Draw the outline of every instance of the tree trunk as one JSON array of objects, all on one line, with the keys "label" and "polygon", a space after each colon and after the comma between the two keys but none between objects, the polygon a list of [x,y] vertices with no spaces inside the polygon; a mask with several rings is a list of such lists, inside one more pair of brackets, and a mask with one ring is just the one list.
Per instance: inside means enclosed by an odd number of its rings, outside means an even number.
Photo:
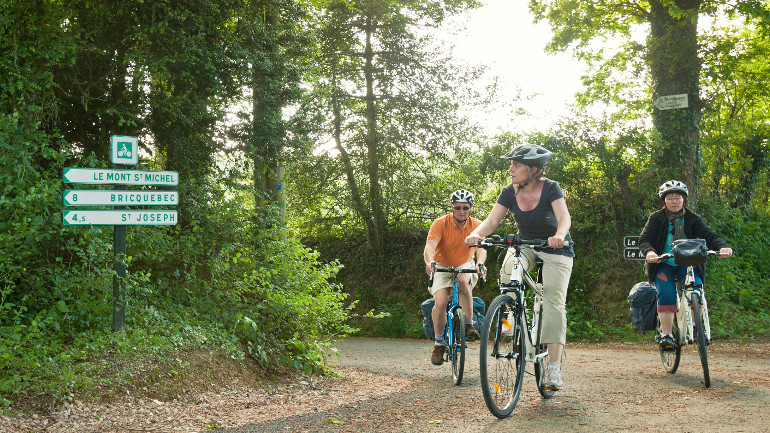
[{"label": "tree trunk", "polygon": [[374,80],[374,55],[372,45],[372,35],[375,29],[375,22],[371,17],[367,17],[365,50],[364,54],[365,62],[364,72],[366,85],[366,107],[365,114],[367,126],[366,143],[368,155],[369,194],[370,198],[374,230],[370,234],[370,240],[373,251],[377,257],[382,257],[384,253],[384,242],[386,230],[386,218],[383,210],[382,195],[379,183],[379,146],[377,130],[377,115],[375,103]]},{"label": "tree trunk", "polygon": [[[336,93],[331,97],[333,117],[333,129],[332,133],[335,145],[340,154],[342,160],[348,186],[350,190],[353,203],[354,209],[365,223],[367,231],[371,239],[371,234],[375,232],[373,221],[369,209],[362,198],[357,184],[354,169],[349,154],[342,144],[342,122],[340,108],[339,95]],[[333,71],[332,79],[336,89],[337,83],[336,76]]]},{"label": "tree trunk", "polygon": [[[282,146],[282,131],[280,130],[281,108],[279,100],[276,95],[280,90],[277,84],[281,80],[274,76],[274,71],[263,69],[262,65],[254,64],[252,75],[252,121],[251,148],[254,165],[255,200],[255,212],[259,214],[264,213],[265,206],[272,203],[278,203],[280,212],[279,193],[279,188],[282,184],[282,178],[278,160]],[[280,50],[277,40],[271,35],[271,31],[279,26],[279,12],[269,3],[261,4],[254,4],[258,11],[255,16],[263,20],[263,24],[267,29],[263,32],[260,47],[267,55],[273,58],[277,57],[276,53]],[[285,215],[279,215],[279,221],[285,220]]]},{"label": "tree trunk", "polygon": [[[653,164],[662,169],[663,177],[661,182],[674,178],[685,182],[690,190],[688,205],[694,208],[697,202],[697,189],[701,118],[701,107],[699,79],[701,68],[701,61],[698,57],[697,29],[698,15],[702,0],[650,0],[651,11],[649,17],[651,32],[648,41],[648,61],[653,82],[653,101],[662,96],[688,94],[688,107],[663,110],[653,108],[653,123],[660,135],[662,147],[654,150]],[[683,14],[671,14],[672,7],[678,7]]]}]

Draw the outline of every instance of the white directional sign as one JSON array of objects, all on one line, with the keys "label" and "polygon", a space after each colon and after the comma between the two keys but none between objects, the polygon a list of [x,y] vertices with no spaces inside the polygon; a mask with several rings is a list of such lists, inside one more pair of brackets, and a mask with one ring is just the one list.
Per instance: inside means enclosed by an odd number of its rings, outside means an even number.
[{"label": "white directional sign", "polygon": [[63,194],[63,204],[66,206],[83,206],[100,205],[115,206],[138,205],[178,205],[178,192],[174,191],[143,191],[89,190],[65,190]]},{"label": "white directional sign", "polygon": [[654,101],[653,105],[660,110],[667,110],[671,109],[684,108],[688,107],[688,94],[677,94],[673,95],[661,96]]},{"label": "white directional sign", "polygon": [[85,168],[64,168],[63,173],[63,182],[68,183],[101,184],[136,185],[158,185],[169,186],[178,185],[179,179],[178,171],[154,171],[107,169]]},{"label": "white directional sign", "polygon": [[63,213],[63,225],[176,225],[178,220],[177,211],[173,210],[65,210]]}]

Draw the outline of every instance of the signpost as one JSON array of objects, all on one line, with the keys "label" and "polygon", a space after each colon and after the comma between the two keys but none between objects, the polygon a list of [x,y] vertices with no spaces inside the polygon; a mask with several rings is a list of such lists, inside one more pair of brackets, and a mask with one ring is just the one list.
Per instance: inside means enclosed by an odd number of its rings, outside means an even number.
[{"label": "signpost", "polygon": [[113,332],[122,332],[125,327],[126,232],[129,225],[175,225],[179,222],[177,210],[129,210],[126,206],[142,206],[177,205],[179,201],[178,193],[174,191],[156,191],[150,190],[132,191],[126,190],[126,185],[176,186],[179,182],[179,174],[174,171],[127,170],[125,166],[138,164],[138,142],[137,137],[114,135],[110,139],[111,161],[116,167],[112,169],[88,168],[64,168],[62,176],[63,182],[73,184],[116,185],[114,190],[65,190],[62,199],[64,206],[113,206],[114,210],[71,209],[63,211],[62,220],[63,225],[114,225],[114,266],[115,274],[113,280]]},{"label": "signpost", "polygon": [[683,108],[688,108],[688,94],[677,94],[675,95],[671,95],[661,96],[656,99],[653,103],[654,106],[660,110],[665,110]]},{"label": "signpost", "polygon": [[639,236],[625,236],[624,239],[624,258],[632,260],[645,260],[644,256],[639,248]]}]

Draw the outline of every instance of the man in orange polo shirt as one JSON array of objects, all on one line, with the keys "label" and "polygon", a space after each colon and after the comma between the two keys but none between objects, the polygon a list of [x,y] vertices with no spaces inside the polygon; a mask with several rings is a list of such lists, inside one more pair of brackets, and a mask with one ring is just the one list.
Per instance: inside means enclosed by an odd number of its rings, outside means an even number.
[{"label": "man in orange polo shirt", "polygon": [[[487,253],[485,249],[475,247],[476,263],[473,259],[475,248],[468,248],[464,243],[465,238],[482,222],[469,216],[474,201],[472,193],[463,188],[452,193],[450,200],[453,212],[435,220],[431,225],[424,250],[424,259],[426,266],[426,273],[431,276],[431,262],[435,261],[438,267],[476,268],[478,272],[483,272]],[[433,284],[429,289],[435,301],[432,313],[435,341],[431,357],[432,364],[439,365],[443,364],[445,351],[444,330],[446,323],[446,311],[452,292],[452,274],[447,272],[435,272]],[[466,325],[466,340],[474,341],[480,338],[473,321],[473,311],[472,290],[478,279],[478,274],[464,273],[458,275],[459,282],[458,287],[459,302],[463,312]]]}]

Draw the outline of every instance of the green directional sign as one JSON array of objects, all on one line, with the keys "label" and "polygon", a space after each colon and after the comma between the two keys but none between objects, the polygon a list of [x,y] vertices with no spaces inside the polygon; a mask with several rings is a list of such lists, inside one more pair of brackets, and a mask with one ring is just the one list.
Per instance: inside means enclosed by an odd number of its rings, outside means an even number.
[{"label": "green directional sign", "polygon": [[111,162],[115,164],[132,165],[138,164],[138,142],[137,137],[116,135],[110,137],[111,151]]},{"label": "green directional sign", "polygon": [[63,225],[177,225],[178,217],[177,211],[173,210],[65,210],[63,213]]},{"label": "green directional sign", "polygon": [[127,191],[123,190],[119,191],[113,190],[65,190],[63,194],[63,204],[66,206],[90,206],[95,205],[118,206],[143,205],[178,205],[178,192],[174,191]]},{"label": "green directional sign", "polygon": [[179,179],[178,171],[153,171],[110,169],[84,168],[68,168],[63,169],[63,182],[68,183],[98,184],[137,185],[150,185],[171,186],[178,185]]}]

